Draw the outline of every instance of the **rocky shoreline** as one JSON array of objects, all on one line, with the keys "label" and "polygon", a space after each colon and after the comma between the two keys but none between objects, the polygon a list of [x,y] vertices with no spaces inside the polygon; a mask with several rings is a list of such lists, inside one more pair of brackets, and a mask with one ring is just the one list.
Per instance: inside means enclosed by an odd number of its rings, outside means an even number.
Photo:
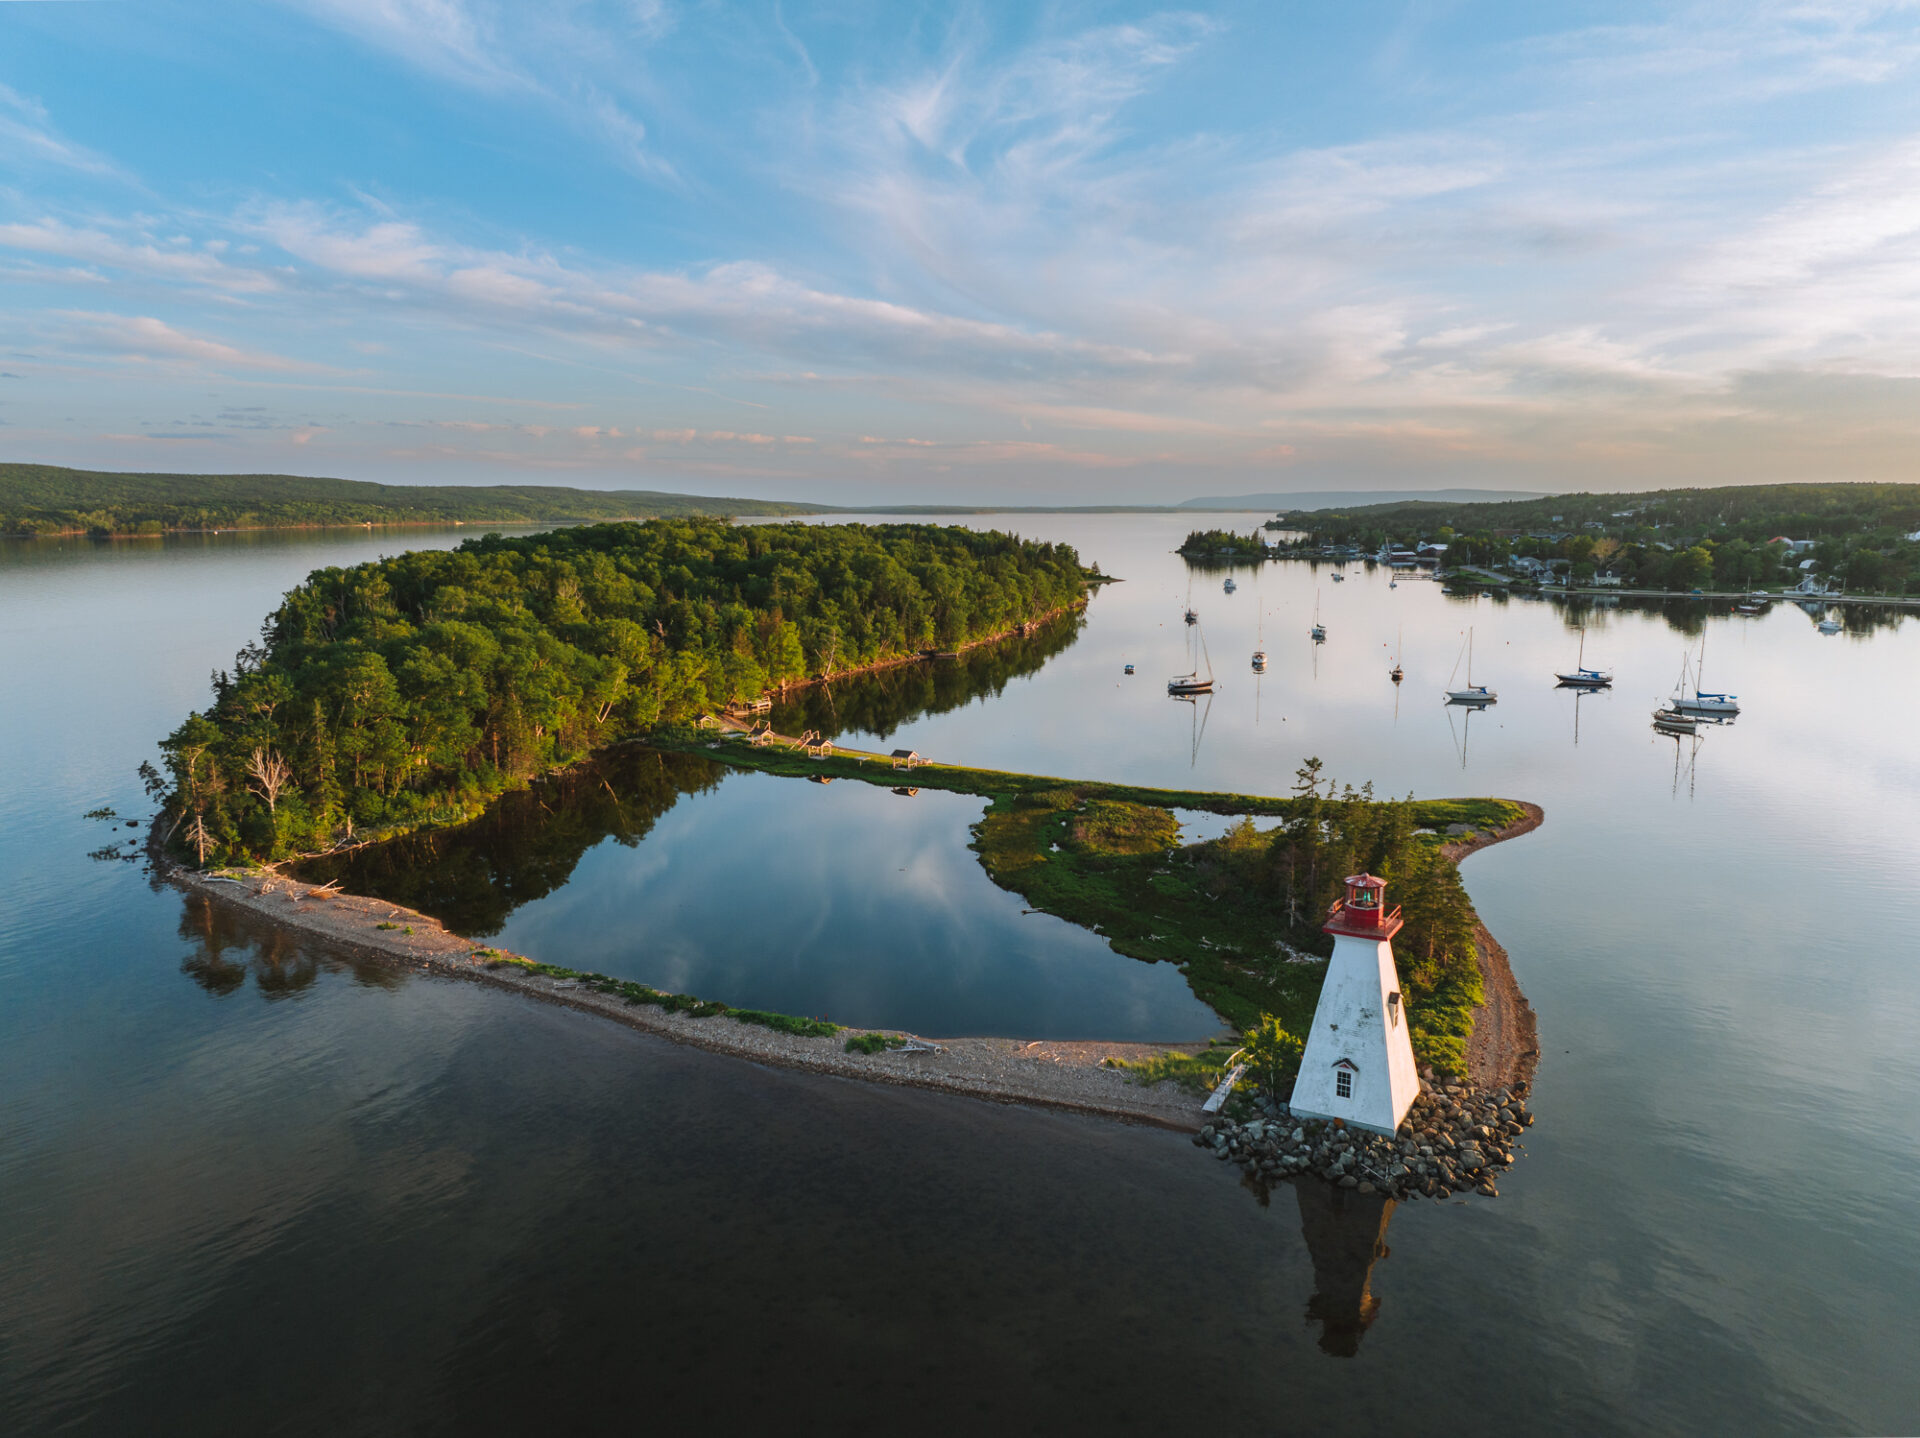
[{"label": "rocky shoreline", "polygon": [[1403,1200],[1426,1198],[1442,1200],[1471,1191],[1487,1197],[1498,1196],[1496,1178],[1515,1161],[1516,1140],[1535,1119],[1525,1101],[1525,1086],[1488,1091],[1470,1082],[1449,1082],[1422,1068],[1422,1091],[1393,1137],[1344,1126],[1340,1121],[1295,1120],[1283,1100],[1261,1100],[1261,1116],[1244,1123],[1218,1119],[1203,1126],[1192,1142],[1211,1149],[1218,1160],[1237,1162],[1252,1177],[1273,1182],[1298,1175],[1312,1175],[1341,1188]]}]

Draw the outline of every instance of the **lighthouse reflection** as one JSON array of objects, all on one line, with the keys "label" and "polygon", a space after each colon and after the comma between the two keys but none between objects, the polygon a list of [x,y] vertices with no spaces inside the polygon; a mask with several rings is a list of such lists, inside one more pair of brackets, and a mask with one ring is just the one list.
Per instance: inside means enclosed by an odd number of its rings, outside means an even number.
[{"label": "lighthouse reflection", "polygon": [[1321,1324],[1320,1348],[1332,1357],[1356,1357],[1361,1337],[1376,1319],[1381,1304],[1370,1288],[1374,1265],[1391,1254],[1384,1237],[1397,1202],[1378,1193],[1366,1194],[1339,1188],[1310,1177],[1272,1180],[1249,1174],[1241,1181],[1263,1207],[1269,1207],[1276,1192],[1292,1188],[1298,1208],[1302,1233],[1314,1270],[1314,1290],[1305,1307],[1307,1322]]},{"label": "lighthouse reflection", "polygon": [[1361,1194],[1312,1180],[1298,1180],[1293,1183],[1300,1213],[1301,1229],[1313,1264],[1315,1291],[1306,1305],[1306,1318],[1323,1326],[1318,1346],[1331,1356],[1352,1357],[1357,1354],[1361,1337],[1376,1318],[1381,1301],[1369,1290],[1374,1263],[1390,1254],[1384,1236],[1396,1202],[1378,1194]]}]

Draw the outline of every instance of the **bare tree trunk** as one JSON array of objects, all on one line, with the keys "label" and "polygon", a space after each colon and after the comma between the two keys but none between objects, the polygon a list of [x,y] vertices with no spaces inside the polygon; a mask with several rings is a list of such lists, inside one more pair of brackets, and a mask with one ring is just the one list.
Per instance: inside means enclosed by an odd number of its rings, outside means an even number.
[{"label": "bare tree trunk", "polygon": [[205,826],[203,815],[197,811],[187,836],[188,842],[194,846],[198,863],[204,867],[208,850],[212,847],[212,838]]},{"label": "bare tree trunk", "polygon": [[274,751],[263,746],[254,747],[247,764],[248,787],[265,799],[269,803],[270,814],[277,813],[277,799],[291,778],[291,767]]}]

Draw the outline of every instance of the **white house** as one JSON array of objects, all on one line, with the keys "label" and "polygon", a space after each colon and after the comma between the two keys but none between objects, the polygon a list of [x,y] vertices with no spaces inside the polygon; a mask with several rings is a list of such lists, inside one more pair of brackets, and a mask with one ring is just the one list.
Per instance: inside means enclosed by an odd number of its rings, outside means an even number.
[{"label": "white house", "polygon": [[1336,940],[1289,1105],[1295,1117],[1343,1120],[1348,1126],[1389,1135],[1396,1131],[1420,1089],[1391,941],[1402,925],[1397,907],[1389,913],[1384,906],[1384,879],[1362,873],[1346,879],[1346,897],[1335,906],[1324,928]]}]

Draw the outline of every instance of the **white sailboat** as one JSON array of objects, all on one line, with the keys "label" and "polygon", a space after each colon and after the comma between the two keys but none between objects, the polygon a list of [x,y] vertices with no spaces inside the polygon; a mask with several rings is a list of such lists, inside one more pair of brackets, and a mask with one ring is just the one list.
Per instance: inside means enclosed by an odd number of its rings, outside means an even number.
[{"label": "white sailboat", "polygon": [[1390,676],[1391,681],[1397,686],[1403,681],[1404,675],[1400,653],[1403,646],[1403,625],[1397,632],[1396,644]]},{"label": "white sailboat", "polygon": [[[1497,694],[1485,685],[1473,684],[1472,658],[1474,630],[1471,626],[1468,632],[1464,651],[1467,669],[1467,686],[1461,689],[1449,688],[1446,692],[1446,703],[1483,705],[1497,701]],[[1454,674],[1458,674],[1459,662],[1457,658]]]},{"label": "white sailboat", "polygon": [[1598,689],[1610,687],[1613,681],[1613,673],[1584,668],[1584,641],[1585,629],[1583,625],[1580,631],[1580,645],[1575,672],[1556,672],[1556,678],[1562,687],[1586,689]]},{"label": "white sailboat", "polygon": [[1253,671],[1257,673],[1265,671],[1268,661],[1268,657],[1264,647],[1264,610],[1261,611],[1257,634],[1256,648],[1253,652],[1251,662]]},{"label": "white sailboat", "polygon": [[1326,639],[1326,629],[1319,616],[1319,592],[1316,590],[1316,603],[1314,615],[1314,622],[1311,632],[1311,637],[1315,643],[1323,643]]},{"label": "white sailboat", "polygon": [[1705,691],[1701,686],[1704,674],[1705,633],[1703,632],[1699,660],[1695,667],[1693,691],[1690,696],[1685,693],[1686,687],[1684,677],[1680,688],[1671,701],[1670,708],[1683,713],[1714,716],[1735,716],[1741,711],[1736,696],[1731,694]]}]

